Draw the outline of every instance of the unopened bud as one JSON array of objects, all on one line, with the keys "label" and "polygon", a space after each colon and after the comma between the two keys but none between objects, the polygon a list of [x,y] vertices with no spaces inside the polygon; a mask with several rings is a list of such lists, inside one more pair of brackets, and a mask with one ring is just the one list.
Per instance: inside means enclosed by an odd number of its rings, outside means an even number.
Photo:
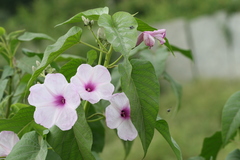
[{"label": "unopened bud", "polygon": [[36,59],[36,63],[37,67],[39,67],[41,63],[37,60]]},{"label": "unopened bud", "polygon": [[85,26],[88,26],[90,22],[90,20],[86,18],[83,16],[82,15],[82,19],[83,21]]},{"label": "unopened bud", "polygon": [[101,41],[102,41],[106,40],[106,36],[105,33],[104,28],[99,28],[97,32],[97,38]]}]

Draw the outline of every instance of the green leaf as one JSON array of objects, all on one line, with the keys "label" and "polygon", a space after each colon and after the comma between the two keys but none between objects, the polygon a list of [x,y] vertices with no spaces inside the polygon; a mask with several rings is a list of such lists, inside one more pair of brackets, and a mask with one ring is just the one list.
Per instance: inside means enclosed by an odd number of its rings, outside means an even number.
[{"label": "green leaf", "polygon": [[156,72],[157,77],[160,77],[164,71],[165,69],[166,61],[169,55],[169,53],[165,50],[167,49],[161,48],[160,48],[155,51],[147,49],[140,52],[141,59],[142,58],[143,58],[151,62],[153,65]]},{"label": "green leaf", "polygon": [[131,60],[131,64],[126,58],[124,63],[119,65],[119,71],[121,75],[121,86],[123,91],[129,99],[131,108],[131,118],[133,123],[137,130],[142,143],[143,148],[144,152],[144,156],[146,155],[148,147],[151,142],[154,132],[157,114],[158,114],[159,105],[160,89],[158,79],[156,76],[155,71],[151,63],[147,61],[143,60],[135,59]]},{"label": "green leaf", "polygon": [[14,146],[11,152],[7,157],[6,160],[42,160],[46,158],[47,154],[47,145],[46,141],[44,141],[42,137],[38,136],[38,134],[34,131],[24,134],[20,141]]},{"label": "green leaf", "polygon": [[24,30],[19,30],[17,31],[12,32],[5,38],[7,39],[9,43],[9,47],[11,56],[14,56],[18,47],[20,43],[18,39],[17,38],[18,36],[24,32]]},{"label": "green leaf", "polygon": [[19,110],[15,116],[14,116],[10,119],[0,119],[0,131],[9,130],[7,131],[12,131],[18,134],[19,138],[20,137],[25,133],[30,131],[35,124],[36,126],[39,125],[35,123],[33,118],[33,114],[35,109],[35,107],[29,106],[31,107],[26,107]]},{"label": "green leaf", "polygon": [[73,59],[61,67],[60,72],[61,73],[64,75],[68,82],[69,80],[70,82],[71,77],[75,75],[77,71],[77,69],[81,64],[85,63],[85,61],[81,59]]},{"label": "green leaf", "polygon": [[136,22],[137,20],[138,26],[137,30],[142,32],[145,31],[151,31],[158,30],[156,28],[152,27],[146,23],[141,20],[142,19],[135,18]]},{"label": "green leaf", "polygon": [[106,37],[108,42],[112,44],[114,50],[121,53],[125,56],[129,56],[128,55],[131,49],[135,47],[137,39],[137,23],[133,16],[130,14],[126,12],[116,12],[112,17],[109,15],[105,14],[100,16],[98,21],[98,25],[104,28],[105,30]]},{"label": "green leaf", "polygon": [[170,83],[175,95],[177,99],[176,110],[177,111],[179,110],[181,105],[182,91],[182,86],[178,83],[168,74],[166,73],[168,72],[163,72],[163,75],[166,80]]},{"label": "green leaf", "polygon": [[171,45],[172,50],[174,51],[178,51],[179,52],[188,58],[192,60],[193,60],[193,58],[192,51],[190,50],[185,50],[180,48],[173,45]]},{"label": "green leaf", "polygon": [[169,127],[166,121],[162,119],[158,120],[156,122],[156,128],[161,135],[163,136],[170,146],[175,154],[178,160],[182,160],[182,154],[180,148],[173,138],[172,138],[170,134]]},{"label": "green leaf", "polygon": [[41,33],[26,32],[24,34],[18,37],[18,40],[23,41],[30,41],[36,39],[44,39],[48,40],[55,41],[53,38],[45,34]]},{"label": "green leaf", "polygon": [[0,102],[4,94],[5,88],[6,88],[8,83],[8,79],[3,79],[5,80],[1,79],[0,80]]},{"label": "green leaf", "polygon": [[40,65],[36,71],[33,74],[30,80],[29,81],[25,91],[28,92],[29,89],[32,84],[37,78],[41,72],[63,52],[66,50],[79,42],[82,33],[82,29],[78,27],[72,27],[66,34],[58,39],[54,44],[47,47],[44,53],[44,56]]},{"label": "green leaf", "polygon": [[225,160],[239,160],[240,158],[240,150],[239,149],[235,149],[235,150],[228,154]]},{"label": "green leaf", "polygon": [[73,59],[80,59],[86,62],[86,58],[80,56],[67,54],[62,54],[58,56],[55,61],[58,62],[64,62],[69,61]]},{"label": "green leaf", "polygon": [[98,54],[97,54],[96,50],[91,50],[87,52],[87,62],[89,65],[93,65],[94,61],[98,58]]},{"label": "green leaf", "polygon": [[35,52],[25,48],[22,48],[22,50],[23,54],[27,56],[28,57],[33,57],[37,55],[41,60],[43,57],[43,53],[41,53]]},{"label": "green leaf", "polygon": [[82,12],[79,13],[69,19],[64,22],[57,25],[55,27],[65,24],[71,23],[82,22],[82,16],[86,17],[84,18],[89,18],[89,19],[97,21],[100,15],[104,14],[108,14],[109,10],[109,8],[107,7],[103,7],[105,8],[100,8],[92,9]]},{"label": "green leaf", "polygon": [[217,132],[213,135],[211,137],[205,138],[203,144],[200,156],[204,157],[207,160],[216,160],[217,155],[220,149],[221,149],[222,143],[222,138],[220,130],[219,132]]},{"label": "green leaf", "polygon": [[17,63],[16,65],[23,73],[27,73],[31,74],[33,73],[32,66],[36,66],[36,61],[41,61],[39,57],[37,56],[31,57],[23,56],[15,62]]},{"label": "green leaf", "polygon": [[52,150],[50,149],[49,148],[47,155],[46,160],[62,160],[60,156]]},{"label": "green leaf", "polygon": [[200,156],[196,156],[198,157],[192,157],[187,160],[204,160],[206,159]]},{"label": "green leaf", "polygon": [[122,140],[123,146],[124,144],[125,155],[124,159],[128,159],[127,158],[130,152],[134,141],[126,141]]},{"label": "green leaf", "polygon": [[173,55],[174,55],[174,53],[171,45],[166,37],[164,38],[166,42],[164,44]]},{"label": "green leaf", "polygon": [[222,113],[222,134],[223,146],[225,146],[234,135],[238,129],[240,125],[240,91],[239,91],[235,93],[229,98],[224,106]]},{"label": "green leaf", "polygon": [[[93,139],[92,150],[93,151],[97,153],[102,152],[104,147],[105,141],[105,129],[102,123],[100,122],[102,121],[98,121],[94,122],[88,123],[93,135]],[[96,113],[96,112],[93,105],[89,104],[91,105],[89,108],[88,114],[91,115],[95,113]]]},{"label": "green leaf", "polygon": [[4,28],[2,27],[0,27],[0,36],[4,35],[6,32]]},{"label": "green leaf", "polygon": [[86,121],[85,115],[82,106],[81,106],[77,108],[78,115],[78,119],[77,121],[71,130],[66,131],[62,131],[57,127],[55,126],[50,129],[50,133],[48,134],[47,139],[48,142],[56,153],[59,154],[62,159],[63,160],[94,160],[94,157],[91,152],[92,140],[92,134],[90,129]]},{"label": "green leaf", "polygon": [[1,79],[4,79],[10,77],[8,76],[13,76],[14,74],[14,69],[12,67],[8,66],[4,66],[3,69],[2,76],[1,74]]}]

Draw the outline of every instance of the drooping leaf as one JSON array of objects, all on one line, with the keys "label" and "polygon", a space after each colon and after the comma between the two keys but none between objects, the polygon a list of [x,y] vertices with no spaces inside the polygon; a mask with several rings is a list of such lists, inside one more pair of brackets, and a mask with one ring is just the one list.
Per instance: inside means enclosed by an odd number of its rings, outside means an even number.
[{"label": "drooping leaf", "polygon": [[117,12],[112,16],[105,14],[104,14],[100,16],[97,24],[105,29],[106,38],[108,42],[112,44],[113,48],[116,52],[119,52],[126,56],[128,56],[129,53],[131,49],[135,47],[137,38],[137,23],[133,16],[130,14],[126,12]]},{"label": "drooping leaf", "polygon": [[34,131],[24,134],[20,141],[14,146],[11,152],[7,157],[6,160],[42,160],[46,158],[47,154],[47,144],[45,140],[43,140],[43,138],[39,136],[38,135],[35,131]]},{"label": "drooping leaf", "polygon": [[188,58],[192,60],[195,60],[193,58],[192,51],[190,50],[185,50],[180,48],[173,45],[171,45],[172,50],[174,51],[178,51],[179,52]]},{"label": "drooping leaf", "polygon": [[165,50],[167,49],[161,48],[160,48],[155,51],[147,49],[140,52],[140,56],[145,59],[151,62],[153,65],[155,69],[157,77],[160,77],[160,74],[161,76],[165,69],[165,67],[166,61],[169,55],[169,53]]},{"label": "drooping leaf", "polygon": [[68,82],[69,80],[70,82],[71,77],[75,75],[77,71],[77,69],[81,64],[85,63],[85,61],[81,59],[73,59],[61,67],[60,72],[61,73],[64,75]]},{"label": "drooping leaf", "polygon": [[227,156],[225,160],[239,160],[240,158],[240,150],[238,149],[233,150],[235,151],[230,152]]},{"label": "drooping leaf", "polygon": [[18,40],[23,41],[30,41],[36,39],[44,39],[48,40],[55,41],[53,38],[45,34],[41,33],[26,32],[24,34],[18,37]]},{"label": "drooping leaf", "polygon": [[131,60],[131,64],[126,58],[124,63],[119,65],[119,71],[121,75],[121,86],[123,91],[129,99],[131,107],[131,119],[137,130],[142,143],[143,149],[145,154],[143,155],[145,156],[148,148],[153,136],[155,127],[156,119],[159,107],[159,101],[160,89],[158,79],[156,76],[155,71],[151,63],[145,60],[141,60],[135,59]]},{"label": "drooping leaf", "polygon": [[40,65],[36,71],[33,74],[30,80],[29,81],[25,91],[28,92],[28,90],[32,84],[37,78],[42,71],[52,62],[55,61],[53,60],[59,56],[59,55],[72,46],[78,43],[80,39],[82,33],[82,29],[78,27],[72,27],[66,34],[58,39],[54,44],[47,47],[44,53],[44,56]]},{"label": "drooping leaf", "polygon": [[160,119],[156,121],[156,128],[161,135],[163,136],[170,146],[175,154],[178,160],[182,160],[182,154],[180,148],[173,138],[171,136],[169,129],[169,127],[166,121],[162,119]]},{"label": "drooping leaf", "polygon": [[151,31],[158,30],[156,28],[152,27],[146,23],[141,20],[142,19],[135,18],[138,24],[137,30],[142,32],[145,31]]},{"label": "drooping leaf", "polygon": [[223,146],[225,146],[234,135],[240,126],[240,91],[239,91],[235,93],[229,98],[224,106],[222,113],[222,134]]},{"label": "drooping leaf", "polygon": [[205,159],[206,160],[216,160],[217,155],[220,149],[221,149],[222,143],[222,138],[220,130],[219,132],[217,132],[213,135],[211,137],[205,138],[203,144],[200,156],[204,157]]},{"label": "drooping leaf", "polygon": [[96,51],[97,50],[91,50],[87,52],[87,62],[89,65],[93,65],[93,64],[98,57],[98,55]]},{"label": "drooping leaf", "polygon": [[65,24],[71,23],[82,22],[82,16],[86,17],[84,18],[90,18],[88,19],[97,21],[100,15],[104,14],[108,14],[109,10],[109,8],[107,7],[103,7],[105,8],[100,8],[92,9],[82,12],[79,13],[69,19],[64,22],[57,25],[55,27]]},{"label": "drooping leaf", "polygon": [[175,95],[177,99],[176,110],[178,111],[180,108],[181,104],[182,90],[182,86],[178,83],[168,74],[166,73],[168,72],[163,72],[163,75],[166,80],[170,83]]},{"label": "drooping leaf", "polygon": [[9,54],[10,52],[11,56],[14,56],[18,47],[18,46],[20,43],[21,42],[17,39],[19,35],[23,33],[25,31],[23,30],[19,30],[17,31],[11,32],[6,38],[9,44]]},{"label": "drooping leaf", "polygon": [[28,132],[34,128],[34,126],[41,126],[34,122],[33,115],[35,108],[31,106],[27,107],[25,107],[19,110],[15,116],[14,116],[10,119],[0,119],[0,131],[9,130],[7,131],[12,131],[18,134],[19,138],[20,137],[25,133]]},{"label": "drooping leaf", "polygon": [[56,153],[63,159],[61,160],[94,160],[94,157],[91,152],[92,140],[92,134],[90,129],[86,121],[85,115],[82,106],[81,106],[77,108],[78,115],[78,119],[73,128],[67,131],[62,131],[57,127],[55,126],[50,129],[50,133],[48,134],[47,139],[48,142]]}]

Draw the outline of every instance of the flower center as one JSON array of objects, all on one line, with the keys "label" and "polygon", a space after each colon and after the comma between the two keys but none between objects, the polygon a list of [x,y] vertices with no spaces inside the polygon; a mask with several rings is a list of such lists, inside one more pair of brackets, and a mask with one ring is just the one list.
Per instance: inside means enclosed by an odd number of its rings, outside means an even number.
[{"label": "flower center", "polygon": [[125,119],[129,119],[130,117],[130,110],[127,106],[126,108],[122,109],[120,113],[121,117]]},{"label": "flower center", "polygon": [[56,96],[55,101],[55,105],[58,107],[63,107],[65,105],[66,101],[66,100],[61,94],[60,96]]},{"label": "flower center", "polygon": [[85,85],[85,89],[87,92],[91,92],[95,90],[95,86],[91,83],[89,83]]}]

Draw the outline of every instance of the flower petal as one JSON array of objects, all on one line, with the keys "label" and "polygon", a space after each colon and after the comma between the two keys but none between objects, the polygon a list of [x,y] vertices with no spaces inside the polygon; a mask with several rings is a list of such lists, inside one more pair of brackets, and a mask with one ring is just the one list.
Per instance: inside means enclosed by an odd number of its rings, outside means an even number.
[{"label": "flower petal", "polygon": [[66,79],[62,74],[58,73],[54,74],[47,74],[45,79],[44,84],[49,90],[52,94],[57,95],[62,94],[62,91],[64,88],[68,83]]},{"label": "flower petal", "polygon": [[118,128],[121,123],[122,123],[124,119],[121,118],[120,114],[120,110],[118,110],[118,108],[113,106],[111,103],[108,107],[106,107],[105,113],[106,119],[106,123],[109,128],[113,129]]},{"label": "flower petal", "polygon": [[72,128],[72,127],[75,123],[77,120],[77,114],[75,109],[67,108],[62,108],[61,113],[59,115],[58,119],[56,120],[56,124],[60,129],[64,131],[64,130],[68,130]]},{"label": "flower petal", "polygon": [[45,86],[44,84],[36,84],[30,88],[30,93],[28,97],[28,101],[30,105],[41,107],[46,106],[50,104],[53,104],[54,97],[53,96]]},{"label": "flower petal", "polygon": [[152,47],[155,43],[155,41],[154,37],[153,37],[149,34],[144,34],[144,37],[143,35],[145,45],[150,46],[148,47]]},{"label": "flower petal", "polygon": [[119,110],[120,112],[123,108],[128,107],[130,107],[129,101],[127,97],[124,92],[120,93],[117,93],[113,95],[109,101],[111,102],[112,106],[113,106]]},{"label": "flower petal", "polygon": [[72,84],[68,84],[70,85],[67,85],[64,91],[63,96],[65,98],[66,102],[65,107],[75,109],[78,107],[81,101],[80,102],[80,97],[76,90],[75,86]]},{"label": "flower petal", "polygon": [[141,43],[143,42],[143,31],[138,37],[136,45],[137,46]]},{"label": "flower petal", "polygon": [[88,64],[82,64],[78,67],[76,75],[81,82],[81,83],[85,83],[89,81],[91,79],[93,71],[93,67]]},{"label": "flower petal", "polygon": [[97,86],[96,92],[98,92],[98,94],[101,98],[102,99],[109,100],[112,96],[113,91],[114,93],[114,88],[113,84],[110,83],[107,83]]},{"label": "flower petal", "polygon": [[56,122],[56,121],[60,114],[60,109],[52,106],[48,106],[44,107],[37,107],[34,113],[34,119],[37,124],[41,124],[43,126],[47,128],[51,128]]},{"label": "flower petal", "polygon": [[3,131],[1,132],[0,133],[0,157],[6,157],[11,151],[13,147],[19,140],[18,135],[11,131]]},{"label": "flower petal", "polygon": [[120,138],[126,141],[128,140],[130,141],[134,140],[137,136],[138,135],[137,131],[135,127],[132,123],[130,119],[129,120],[125,120],[120,124],[118,128],[117,127],[118,133],[117,131],[119,138]]},{"label": "flower petal", "polygon": [[111,81],[111,76],[109,72],[106,67],[100,65],[96,65],[98,66],[93,67],[93,74],[91,78],[91,81],[94,83],[98,84],[103,83],[107,83]]}]

